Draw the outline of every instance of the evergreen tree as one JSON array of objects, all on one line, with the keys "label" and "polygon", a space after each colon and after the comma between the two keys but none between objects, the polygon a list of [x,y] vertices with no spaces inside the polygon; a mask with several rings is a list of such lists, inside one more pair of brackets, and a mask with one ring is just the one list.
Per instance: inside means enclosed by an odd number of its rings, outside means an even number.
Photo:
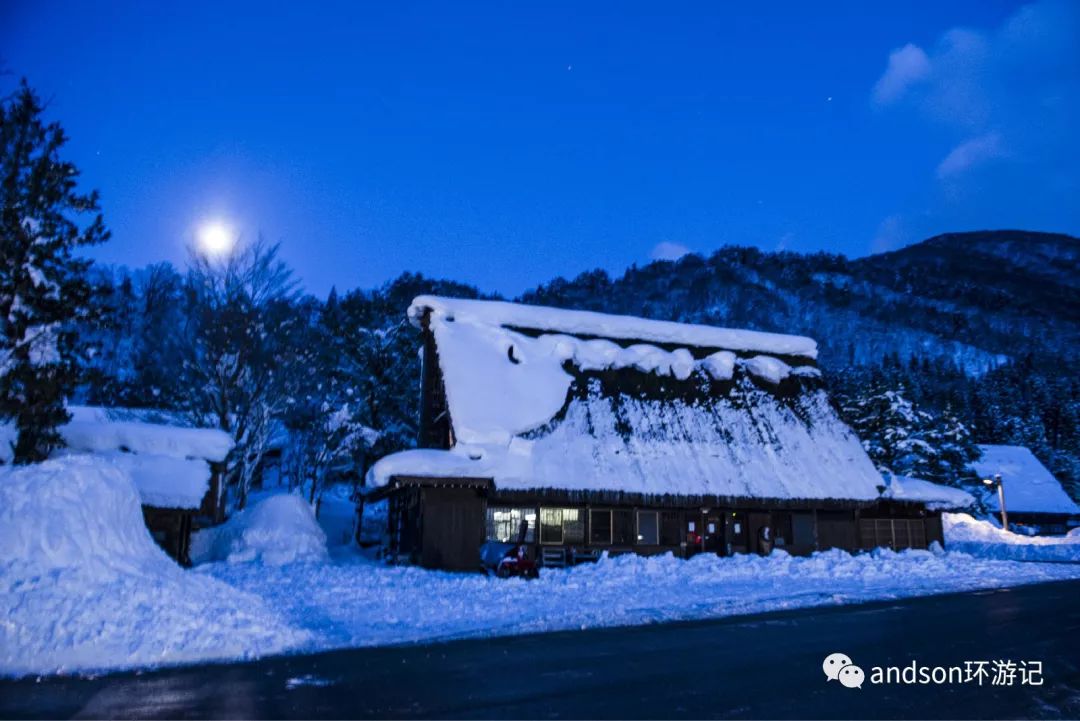
[{"label": "evergreen tree", "polygon": [[[67,139],[58,123],[44,123],[41,102],[24,81],[17,92],[0,105],[0,318],[0,418],[14,422],[17,433],[12,455],[17,464],[43,460],[63,442],[56,428],[70,419],[63,404],[77,383],[80,343],[74,328],[77,321],[86,319],[92,290],[86,276],[90,263],[74,254],[80,248],[104,242],[109,237],[99,212],[98,193],[80,194],[76,188],[77,168],[59,155]],[[83,216],[89,216],[89,223],[79,224]]]}]

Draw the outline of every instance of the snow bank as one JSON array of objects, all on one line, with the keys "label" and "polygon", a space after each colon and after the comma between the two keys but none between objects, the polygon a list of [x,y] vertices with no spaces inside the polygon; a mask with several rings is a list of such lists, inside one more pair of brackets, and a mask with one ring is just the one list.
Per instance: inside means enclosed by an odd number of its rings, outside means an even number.
[{"label": "snow bank", "polygon": [[427,571],[410,567],[389,567],[356,558],[323,566],[312,564],[275,569],[217,563],[199,570],[266,599],[291,622],[309,628],[314,635],[312,650],[441,640],[714,618],[786,609],[836,605],[1023,584],[1080,577],[1080,566],[985,560],[939,551],[880,551],[855,556],[836,550],[798,558],[777,550],[768,558],[750,555],[725,558],[702,554],[684,562],[669,555],[645,558],[630,554],[562,570],[544,569],[537,581],[503,580],[476,575]]},{"label": "snow bank", "polygon": [[950,549],[983,558],[1023,561],[1067,561],[1080,562],[1080,533],[1075,530],[1062,537],[1030,536],[1020,535],[1002,529],[987,521],[978,520],[967,514],[957,513],[944,513],[942,517],[946,544]]},{"label": "snow bank", "polygon": [[706,347],[739,351],[801,356],[812,359],[817,357],[817,343],[805,337],[688,324],[590,312],[504,302],[460,299],[431,296],[420,296],[414,299],[407,313],[415,324],[426,310],[430,310],[433,317],[457,321],[470,320],[484,325],[531,329],[558,333],[657,343]]},{"label": "snow bank", "polygon": [[258,562],[276,566],[298,562],[323,561],[327,556],[327,537],[317,521],[311,508],[303,498],[288,493],[269,496],[235,515],[223,525],[201,531],[193,536],[192,559],[196,564],[224,560],[230,563]]},{"label": "snow bank", "polygon": [[[981,478],[990,478],[999,473],[1003,479],[1006,510],[1014,512],[1065,514],[1080,514],[1080,508],[1066,493],[1058,481],[1050,472],[1026,447],[998,445],[979,445],[983,457],[971,465]],[[983,489],[985,503],[992,511],[1000,511],[997,491],[988,492]]]},{"label": "snow bank", "polygon": [[0,620],[0,674],[10,675],[99,669],[254,656],[278,652],[307,640],[307,634],[283,623],[259,599],[213,579],[184,572],[153,542],[143,522],[138,493],[124,469],[102,457],[71,456],[32,466],[0,469]]}]

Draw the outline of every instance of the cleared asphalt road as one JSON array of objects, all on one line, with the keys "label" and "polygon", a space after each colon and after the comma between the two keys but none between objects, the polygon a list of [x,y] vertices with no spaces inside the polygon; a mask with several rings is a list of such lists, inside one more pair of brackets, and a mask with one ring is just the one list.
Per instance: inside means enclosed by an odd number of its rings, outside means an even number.
[{"label": "cleared asphalt road", "polygon": [[[0,717],[334,718],[371,717],[600,718],[994,718],[1017,717],[1080,718],[1080,582],[1063,582],[1005,590],[754,616],[717,621],[452,642],[437,645],[351,650],[230,665],[212,665],[86,679],[70,678],[0,682]],[[1043,662],[1043,686],[957,684],[934,686],[874,685],[869,682],[872,666],[907,665],[913,660],[932,667],[993,659]],[[826,654],[844,652],[866,671],[867,681],[860,690],[826,681],[820,665]]]}]

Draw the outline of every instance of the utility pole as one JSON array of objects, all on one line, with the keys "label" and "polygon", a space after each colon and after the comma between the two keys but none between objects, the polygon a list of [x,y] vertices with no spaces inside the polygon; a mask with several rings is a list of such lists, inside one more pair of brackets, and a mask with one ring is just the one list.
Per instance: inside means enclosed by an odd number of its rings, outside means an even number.
[{"label": "utility pole", "polygon": [[999,473],[994,475],[992,479],[988,478],[982,480],[983,484],[990,488],[996,487],[998,494],[1002,526],[1003,530],[1008,531],[1007,513],[1006,508],[1003,485],[1003,476]]}]

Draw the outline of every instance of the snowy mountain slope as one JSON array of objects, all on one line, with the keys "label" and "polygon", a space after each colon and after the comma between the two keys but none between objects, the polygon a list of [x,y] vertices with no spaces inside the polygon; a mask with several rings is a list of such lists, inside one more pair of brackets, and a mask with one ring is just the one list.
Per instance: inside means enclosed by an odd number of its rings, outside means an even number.
[{"label": "snowy mountain slope", "polygon": [[829,254],[770,253],[746,247],[723,247],[707,258],[692,254],[674,262],[661,261],[631,269],[615,280],[602,271],[586,273],[573,280],[558,279],[524,295],[524,302],[607,311],[658,318],[809,335],[819,342],[823,367],[872,362],[891,352],[947,358],[976,373],[1018,353],[1018,339],[1022,339],[1022,351],[1047,360],[1071,357],[1080,340],[1080,240],[1064,235],[1007,231],[945,234],[891,253],[853,260]]}]

